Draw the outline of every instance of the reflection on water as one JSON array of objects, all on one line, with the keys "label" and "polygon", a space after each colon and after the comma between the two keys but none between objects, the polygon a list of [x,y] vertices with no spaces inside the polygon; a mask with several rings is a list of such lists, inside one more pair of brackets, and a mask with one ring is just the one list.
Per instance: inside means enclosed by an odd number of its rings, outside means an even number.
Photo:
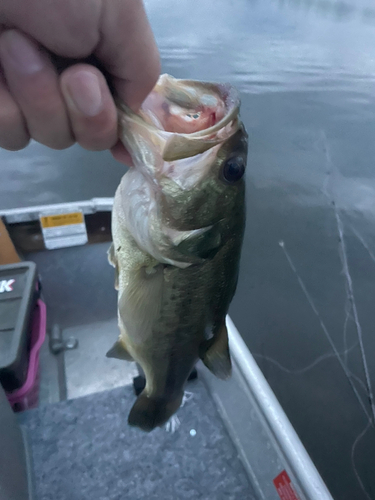
[{"label": "reflection on water", "polygon": [[76,145],[64,151],[56,151],[47,148],[31,140],[30,146],[23,150],[15,153],[0,149],[0,208],[5,209],[66,202],[89,199],[96,196],[113,196],[120,179],[126,170],[124,166],[114,160],[109,152],[88,152]]},{"label": "reflection on water", "polygon": [[[371,1],[295,0],[147,0],[146,5],[160,49],[164,70],[178,77],[225,81],[235,84],[242,92],[242,116],[250,136],[247,201],[248,219],[238,292],[231,309],[231,314],[335,498],[346,500],[375,498],[375,434],[370,403],[375,379],[375,349],[373,296],[375,285],[375,140],[375,7]],[[111,196],[124,170],[108,153],[88,153],[77,147],[64,152],[54,152],[33,143],[29,148],[17,154],[1,152],[0,187],[0,207],[6,207],[85,199],[96,196]]]},{"label": "reflection on water", "polygon": [[372,7],[370,2],[363,2],[359,1],[355,3],[351,2],[328,0],[278,0],[280,8],[286,7],[290,7],[301,10],[309,14],[314,13],[325,17],[329,16],[333,21],[347,21],[356,18],[360,21],[367,23],[371,23],[375,22],[375,8]]}]

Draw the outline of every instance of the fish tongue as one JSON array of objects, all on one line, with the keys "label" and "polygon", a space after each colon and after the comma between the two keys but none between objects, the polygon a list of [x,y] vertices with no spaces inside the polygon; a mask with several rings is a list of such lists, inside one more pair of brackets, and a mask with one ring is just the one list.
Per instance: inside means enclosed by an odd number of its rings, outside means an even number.
[{"label": "fish tongue", "polygon": [[168,132],[188,134],[204,130],[214,125],[224,117],[226,111],[226,107],[224,101],[217,92],[211,89],[205,89],[192,83],[182,83],[174,78],[165,76],[155,87],[153,91],[149,94],[142,107],[142,113],[147,122],[156,126],[160,129]]}]

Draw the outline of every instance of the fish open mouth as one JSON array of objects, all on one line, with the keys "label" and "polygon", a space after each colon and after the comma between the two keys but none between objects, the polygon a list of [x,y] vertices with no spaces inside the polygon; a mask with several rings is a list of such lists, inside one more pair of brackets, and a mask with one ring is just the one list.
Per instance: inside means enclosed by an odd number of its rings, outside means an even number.
[{"label": "fish open mouth", "polygon": [[190,80],[178,80],[166,74],[161,75],[156,85],[143,104],[138,114],[133,113],[123,103],[119,103],[119,107],[124,113],[120,115],[120,123],[123,127],[122,141],[131,154],[135,150],[134,145],[140,141],[135,138],[142,136],[142,142],[146,141],[152,149],[157,149],[160,155],[164,161],[171,161],[194,156],[205,151],[227,139],[237,131],[239,126],[238,116],[240,103],[238,93],[231,85],[223,84],[215,84]]},{"label": "fish open mouth", "polygon": [[168,75],[162,75],[155,87],[142,105],[141,114],[145,121],[163,131],[175,134],[194,134],[198,132],[207,131],[218,124],[225,125],[222,121],[232,111],[239,106],[238,95],[231,86],[223,84],[213,84],[191,80],[178,80]]},{"label": "fish open mouth", "polygon": [[182,86],[178,91],[172,92],[166,92],[162,89],[157,88],[153,90],[143,104],[141,113],[145,120],[158,128],[167,132],[182,134],[189,134],[208,129],[218,123],[226,115],[226,108],[225,101],[216,93],[204,94],[198,89],[190,88],[193,92],[188,92]]}]

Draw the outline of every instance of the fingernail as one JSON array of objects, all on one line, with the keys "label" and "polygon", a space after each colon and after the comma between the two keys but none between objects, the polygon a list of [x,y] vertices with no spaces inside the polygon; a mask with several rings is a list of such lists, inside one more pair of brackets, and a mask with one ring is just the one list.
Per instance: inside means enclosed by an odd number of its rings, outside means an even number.
[{"label": "fingernail", "polygon": [[4,54],[7,60],[6,62],[12,66],[17,71],[24,74],[32,74],[39,71],[45,67],[45,59],[38,49],[37,45],[15,30],[8,30],[2,34],[2,48],[3,58]]},{"label": "fingernail", "polygon": [[70,97],[74,105],[81,114],[88,116],[95,116],[102,110],[102,95],[99,81],[96,75],[88,71],[82,70],[69,77],[66,86]]}]

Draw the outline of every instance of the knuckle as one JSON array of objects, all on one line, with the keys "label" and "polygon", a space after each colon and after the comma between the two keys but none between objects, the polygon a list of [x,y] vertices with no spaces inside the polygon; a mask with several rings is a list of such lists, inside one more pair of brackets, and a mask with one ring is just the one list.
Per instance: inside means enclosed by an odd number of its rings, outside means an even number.
[{"label": "knuckle", "polygon": [[14,133],[7,132],[9,133],[0,133],[0,147],[7,150],[12,151],[18,151],[24,149],[28,144],[30,140],[29,136],[21,131],[22,132],[18,134]]},{"label": "knuckle", "polygon": [[59,150],[63,150],[68,148],[74,144],[75,142],[73,138],[65,135],[58,134],[51,136],[50,134],[47,136],[41,134],[35,135],[35,134],[31,137],[38,142],[52,149]]},{"label": "knuckle", "polygon": [[0,146],[4,149],[15,151],[22,149],[29,143],[30,137],[25,127],[23,118],[17,106],[10,103],[4,103],[0,108]]},{"label": "knuckle", "polygon": [[98,140],[96,140],[91,137],[82,137],[77,140],[77,141],[83,148],[88,150],[91,151],[102,151],[108,149],[110,149],[113,145],[113,141],[109,141],[105,139],[101,138]]},{"label": "knuckle", "polygon": [[53,149],[59,150],[66,149],[74,143],[70,128],[68,117],[64,109],[59,100],[54,101],[50,99],[41,105],[32,109],[24,110],[26,120],[31,137],[38,142]]},{"label": "knuckle", "polygon": [[150,51],[147,62],[143,67],[143,71],[144,73],[143,77],[144,81],[148,81],[150,86],[150,90],[152,90],[157,82],[161,72],[161,62],[158,50],[156,46],[154,46],[154,50]]},{"label": "knuckle", "polygon": [[8,102],[3,104],[0,108],[0,125],[2,130],[7,128],[11,129],[16,128],[23,123],[23,119],[20,111],[14,103]]},{"label": "knuckle", "polygon": [[154,83],[153,87],[155,85],[160,75],[161,71],[161,62],[159,56],[158,56],[154,58],[152,64],[150,64],[150,69],[151,79],[154,80]]},{"label": "knuckle", "polygon": [[50,148],[57,150],[63,150],[68,148],[74,145],[76,141],[72,138],[66,138],[64,141],[56,142],[51,146],[48,147],[52,147]]}]

